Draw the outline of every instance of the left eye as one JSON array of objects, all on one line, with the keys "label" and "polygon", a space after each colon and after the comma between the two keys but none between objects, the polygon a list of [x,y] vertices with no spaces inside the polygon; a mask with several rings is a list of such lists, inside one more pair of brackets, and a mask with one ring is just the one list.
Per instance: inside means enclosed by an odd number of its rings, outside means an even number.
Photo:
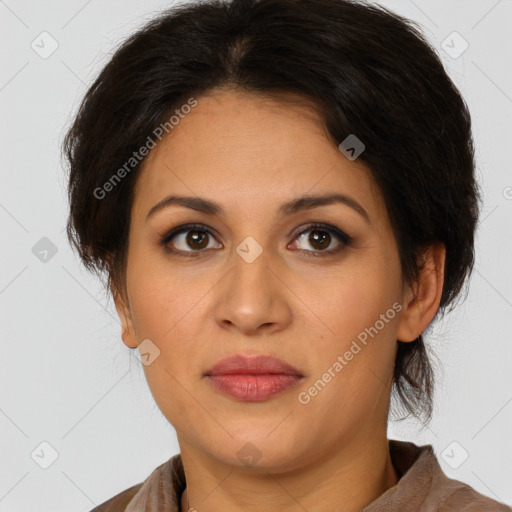
[{"label": "left eye", "polygon": [[[345,246],[349,245],[351,240],[349,236],[335,228],[333,228],[321,225],[314,225],[303,231],[295,238],[294,245],[300,245],[300,243],[309,244],[313,251],[305,248],[306,252],[331,253],[337,252]],[[339,243],[332,248],[332,244],[337,239]]]}]

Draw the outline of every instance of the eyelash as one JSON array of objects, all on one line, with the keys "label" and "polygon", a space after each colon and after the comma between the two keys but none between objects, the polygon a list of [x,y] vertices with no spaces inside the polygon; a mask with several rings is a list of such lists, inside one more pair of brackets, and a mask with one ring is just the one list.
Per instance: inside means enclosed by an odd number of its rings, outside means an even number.
[{"label": "eyelash", "polygon": [[[299,250],[299,252],[307,253],[309,257],[324,257],[336,254],[351,244],[354,239],[339,229],[329,225],[320,223],[312,223],[294,237],[293,240],[296,240],[304,234],[316,229],[316,230],[326,232],[338,239],[342,243],[339,247],[325,251],[317,251]],[[207,228],[203,225],[199,224],[187,224],[174,228],[161,237],[160,242],[164,249],[172,254],[181,256],[194,258],[199,256],[201,252],[205,252],[205,250],[198,250],[184,251],[170,248],[168,244],[175,236],[190,231],[195,230],[203,232],[214,238],[214,234]]]}]

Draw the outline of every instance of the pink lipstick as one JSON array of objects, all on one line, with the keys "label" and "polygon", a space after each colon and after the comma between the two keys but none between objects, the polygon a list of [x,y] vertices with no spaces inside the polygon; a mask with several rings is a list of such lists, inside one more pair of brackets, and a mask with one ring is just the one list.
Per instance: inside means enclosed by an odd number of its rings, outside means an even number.
[{"label": "pink lipstick", "polygon": [[209,370],[205,374],[212,386],[217,390],[224,394],[243,401],[263,401],[296,386],[304,377],[300,371],[281,360],[270,356],[249,356],[237,355],[221,360]]}]

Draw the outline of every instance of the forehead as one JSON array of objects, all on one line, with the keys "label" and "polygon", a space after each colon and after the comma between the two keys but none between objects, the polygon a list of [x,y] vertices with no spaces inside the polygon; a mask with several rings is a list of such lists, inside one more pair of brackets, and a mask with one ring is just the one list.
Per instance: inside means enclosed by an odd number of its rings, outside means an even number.
[{"label": "forehead", "polygon": [[226,205],[226,210],[243,202],[254,207],[268,203],[281,202],[310,193],[318,194],[336,191],[355,195],[369,212],[383,207],[382,200],[368,170],[360,160],[350,161],[342,154],[327,132],[318,113],[306,103],[283,101],[232,90],[221,90],[196,98],[197,103],[152,150],[144,162],[136,184],[134,210],[142,214],[168,194],[179,193],[211,198]]}]

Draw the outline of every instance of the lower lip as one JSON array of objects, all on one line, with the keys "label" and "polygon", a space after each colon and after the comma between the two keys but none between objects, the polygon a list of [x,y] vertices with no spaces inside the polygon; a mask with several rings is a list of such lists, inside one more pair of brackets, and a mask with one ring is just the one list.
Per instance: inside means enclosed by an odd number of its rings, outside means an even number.
[{"label": "lower lip", "polygon": [[208,376],[208,379],[214,388],[225,394],[243,401],[264,401],[278,394],[294,387],[302,380],[302,376],[285,374],[274,374],[246,375],[236,374],[234,375],[222,375]]}]

